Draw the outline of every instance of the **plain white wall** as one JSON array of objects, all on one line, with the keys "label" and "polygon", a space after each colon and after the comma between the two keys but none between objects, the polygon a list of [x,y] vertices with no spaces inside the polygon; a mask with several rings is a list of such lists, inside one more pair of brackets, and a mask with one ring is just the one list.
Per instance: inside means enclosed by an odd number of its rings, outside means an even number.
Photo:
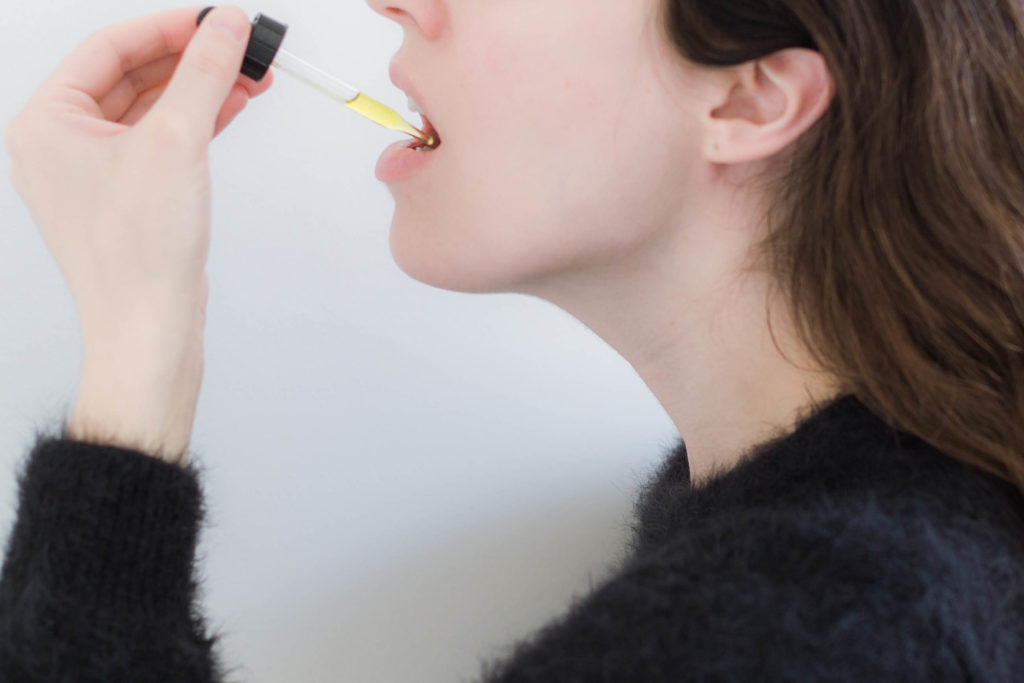
[{"label": "plain white wall", "polygon": [[[543,301],[515,295],[468,295],[433,289],[404,275],[391,261],[387,240],[393,199],[372,173],[379,151],[402,135],[378,127],[280,71],[270,92],[255,100],[212,145],[214,202],[205,373],[192,445],[208,470],[204,481],[211,522],[200,545],[206,611],[212,628],[224,633],[222,651],[236,681],[466,681],[474,678],[479,664],[558,615],[621,557],[636,492],[678,437],[668,417],[626,362],[576,320]],[[0,533],[5,538],[15,517],[15,469],[28,452],[34,427],[53,425],[71,408],[79,380],[81,341],[74,301],[9,179],[5,149],[0,190]],[[407,114],[405,96],[388,81],[386,66],[403,39],[401,29],[360,2],[269,0],[261,5],[240,4],[253,17],[260,11],[291,26],[283,47]],[[61,59],[93,31],[121,20],[173,7],[153,0],[39,0],[8,5],[0,16],[2,75],[0,122],[5,126]]]}]

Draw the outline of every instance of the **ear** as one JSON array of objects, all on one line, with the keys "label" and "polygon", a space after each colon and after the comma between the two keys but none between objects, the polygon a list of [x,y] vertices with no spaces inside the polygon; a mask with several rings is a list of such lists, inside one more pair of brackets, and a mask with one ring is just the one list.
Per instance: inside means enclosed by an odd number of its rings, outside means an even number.
[{"label": "ear", "polygon": [[704,115],[705,137],[703,147],[703,157],[714,163],[733,164],[758,160],[773,156],[795,140],[814,124],[827,109],[832,99],[833,87],[824,59],[819,52],[805,48],[788,48],[726,70],[724,94],[715,108]]}]

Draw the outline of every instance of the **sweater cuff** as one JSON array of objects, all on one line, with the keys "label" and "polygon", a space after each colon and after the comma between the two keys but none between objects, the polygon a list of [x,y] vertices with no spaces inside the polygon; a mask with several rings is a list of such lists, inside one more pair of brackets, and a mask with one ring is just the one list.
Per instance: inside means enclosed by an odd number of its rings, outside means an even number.
[{"label": "sweater cuff", "polygon": [[191,572],[199,526],[204,516],[197,470],[191,464],[185,469],[133,450],[40,435],[19,478],[19,506],[17,520],[9,542],[3,576],[8,589],[48,593],[57,605],[70,605],[114,618],[129,614],[159,619],[187,617],[195,588]]}]

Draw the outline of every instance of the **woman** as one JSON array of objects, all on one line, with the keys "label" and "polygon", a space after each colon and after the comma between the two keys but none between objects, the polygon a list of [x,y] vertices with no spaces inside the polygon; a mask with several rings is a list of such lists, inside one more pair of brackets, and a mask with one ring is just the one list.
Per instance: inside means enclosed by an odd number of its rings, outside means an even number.
[{"label": "woman", "polygon": [[[559,619],[482,669],[486,681],[1012,681],[1024,667],[1024,505],[1024,327],[1017,302],[1024,294],[1024,148],[1024,49],[1022,9],[1012,0],[715,0],[520,0],[370,0],[406,32],[391,75],[422,107],[443,141],[414,175],[387,178],[396,203],[391,250],[404,272],[432,286],[471,292],[520,292],[552,301],[584,322],[627,358],[662,403],[684,438],[640,498],[631,553],[618,570]],[[63,62],[6,131],[14,181],[71,288],[81,315],[86,351],[80,395],[61,435],[39,437],[21,479],[20,507],[0,582],[0,675],[6,681],[214,681],[224,676],[194,605],[193,553],[202,494],[187,452],[202,369],[209,208],[207,144],[267,86],[238,77],[249,21],[238,7],[219,7],[195,30],[196,6],[125,22],[95,34]]]}]

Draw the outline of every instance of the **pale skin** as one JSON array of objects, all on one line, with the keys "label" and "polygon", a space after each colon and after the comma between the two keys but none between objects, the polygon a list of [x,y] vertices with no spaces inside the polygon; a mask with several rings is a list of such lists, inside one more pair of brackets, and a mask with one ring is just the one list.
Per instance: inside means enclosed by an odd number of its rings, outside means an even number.
[{"label": "pale skin", "polygon": [[[748,181],[814,123],[829,105],[833,91],[823,59],[811,49],[788,49],[736,67],[710,69],[685,63],[658,30],[660,0],[593,0],[582,13],[577,0],[369,0],[372,9],[402,25],[406,38],[394,62],[414,85],[443,143],[424,172],[389,186],[395,200],[390,246],[397,263],[410,276],[431,285],[464,292],[519,292],[549,300],[589,326],[632,364],[685,438],[694,479],[731,467],[746,449],[792,424],[803,407],[836,394],[835,380],[809,367],[780,304],[772,325],[786,358],[772,345],[765,316],[766,274],[743,271],[748,249],[763,229],[759,216],[765,201]],[[132,104],[134,90],[124,86],[112,104],[124,60],[136,65],[157,57],[158,26],[172,38],[148,84],[165,83],[192,33],[199,7],[166,12],[107,29],[94,39],[90,60],[81,49],[67,59],[8,130],[7,144],[20,171],[14,177],[77,299],[87,351],[82,384],[69,427],[70,436],[132,446],[184,465],[202,373],[202,335],[206,298],[205,262],[209,231],[207,145],[252,97],[270,87],[237,76],[245,45],[225,39],[194,43],[211,54],[206,72],[182,69],[182,87]],[[71,172],[112,159],[131,192],[86,192],[62,215],[52,208],[60,186],[44,180],[54,175],[85,189],[90,175]],[[95,104],[73,124],[53,101]],[[226,5],[214,10],[240,27],[250,23],[241,8]],[[54,130],[66,131],[60,158],[44,153]],[[184,190],[201,199],[192,207],[174,205]],[[104,264],[141,262],[150,268],[104,268]],[[166,159],[169,130],[180,155]],[[117,248],[90,252],[98,237]],[[117,51],[103,50],[104,41],[120,42]]]},{"label": "pale skin", "polygon": [[[210,227],[209,143],[243,110],[249,98],[265,92],[274,82],[270,74],[258,84],[239,74],[251,23],[243,9],[231,6],[213,10],[197,33],[196,19],[203,5],[123,21],[89,36],[58,67],[6,129],[5,142],[12,159],[11,176],[67,282],[78,307],[84,346],[82,380],[66,432],[71,438],[132,448],[185,465],[203,368],[203,330],[208,291],[205,269]],[[231,26],[239,38],[214,30],[218,22]]]},{"label": "pale skin", "polygon": [[592,0],[583,12],[578,0],[517,0],[511,3],[470,0],[368,0],[371,8],[402,26],[405,40],[392,62],[420,93],[420,104],[444,140],[439,155],[423,173],[389,186],[396,204],[391,230],[392,254],[405,273],[431,285],[464,292],[522,292],[550,301],[582,321],[629,361],[670,416],[686,443],[693,479],[733,466],[744,450],[792,424],[803,407],[838,393],[835,380],[812,369],[794,340],[784,305],[777,305],[772,329],[790,364],[771,343],[764,303],[768,282],[764,274],[741,275],[748,248],[763,229],[759,218],[764,200],[748,183],[766,163],[805,132],[828,109],[833,89],[820,53],[790,48],[736,67],[712,69],[685,63],[659,30],[661,0]]}]

